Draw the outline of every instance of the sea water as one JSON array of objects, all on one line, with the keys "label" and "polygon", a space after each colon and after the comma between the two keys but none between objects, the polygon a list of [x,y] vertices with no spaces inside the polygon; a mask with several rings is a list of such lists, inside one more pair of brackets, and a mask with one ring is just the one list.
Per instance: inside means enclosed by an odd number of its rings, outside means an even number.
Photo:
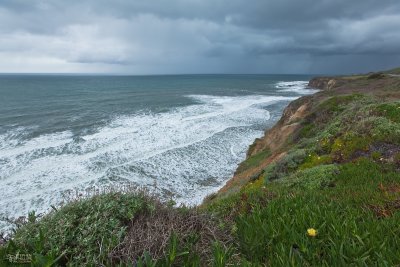
[{"label": "sea water", "polygon": [[[191,205],[199,204],[205,196],[218,190],[233,174],[238,164],[244,160],[248,146],[278,120],[285,106],[291,101],[303,95],[316,92],[306,87],[310,76],[288,75],[187,75],[141,76],[23,75],[0,75],[0,217],[15,217],[25,215],[30,211],[43,212],[65,200],[65,193],[78,192],[93,188],[111,187],[118,188],[124,185],[133,185],[145,188],[165,199],[173,198],[176,202]],[[7,227],[4,219],[0,224],[0,229]]]}]

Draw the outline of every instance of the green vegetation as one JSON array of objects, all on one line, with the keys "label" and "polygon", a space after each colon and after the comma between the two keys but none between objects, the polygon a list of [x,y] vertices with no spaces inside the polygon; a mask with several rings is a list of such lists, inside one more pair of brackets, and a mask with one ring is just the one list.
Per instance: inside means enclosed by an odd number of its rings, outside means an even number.
[{"label": "green vegetation", "polygon": [[[232,218],[241,256],[256,266],[266,263],[272,266],[397,266],[400,262],[398,251],[400,244],[400,175],[399,168],[400,138],[399,103],[368,96],[353,94],[320,99],[314,104],[312,110],[304,119],[302,128],[296,133],[285,157],[268,166],[256,181],[243,187],[241,191],[224,198],[214,200],[206,209],[225,218]],[[306,234],[309,228],[317,229],[317,235],[313,237]]]},{"label": "green vegetation", "polygon": [[396,123],[400,123],[400,102],[394,102],[392,103],[387,103],[379,105],[376,108],[380,116],[382,116]]},{"label": "green vegetation", "polygon": [[307,157],[307,151],[303,149],[298,149],[289,152],[286,157],[285,157],[281,160],[275,163],[271,164],[264,170],[264,174],[262,175],[266,178],[265,179],[270,181],[275,180],[282,178],[288,174],[292,172],[299,167],[300,164],[304,162],[306,157]]},{"label": "green vegetation", "polygon": [[309,168],[296,172],[284,180],[287,186],[297,187],[305,189],[316,189],[325,187],[334,186],[334,179],[338,172],[339,172],[339,168],[333,164],[328,165],[321,165]]},{"label": "green vegetation", "polygon": [[[301,120],[298,128],[285,142],[285,146],[278,151],[264,150],[250,157],[239,166],[237,173],[252,175],[240,190],[221,196],[216,194],[199,208],[176,208],[139,193],[110,193],[71,203],[39,219],[31,212],[27,223],[17,230],[12,240],[0,249],[0,261],[8,254],[28,253],[33,255],[33,266],[57,265],[62,266],[88,265],[141,266],[394,266],[400,265],[400,104],[397,93],[400,87],[393,87],[396,91],[377,90],[364,94],[351,92],[369,80],[363,77],[348,79],[351,90],[332,96],[332,91],[324,92],[315,97],[309,97],[310,109]],[[260,164],[277,154],[282,155],[266,167],[261,169]],[[392,78],[380,77],[379,82]]]},{"label": "green vegetation", "polygon": [[106,261],[110,250],[116,246],[126,232],[126,223],[135,216],[137,212],[144,210],[150,210],[154,208],[144,197],[139,195],[119,194],[106,194],[93,197],[92,198],[71,203],[58,211],[54,211],[49,214],[40,220],[38,220],[32,215],[28,223],[17,231],[13,240],[2,254],[14,254],[18,253],[25,254],[35,254],[34,260],[41,262],[43,257],[52,261],[58,258],[59,263],[66,261],[73,265],[80,264],[84,265],[91,264],[99,264]]},{"label": "green vegetation", "polygon": [[263,151],[259,153],[258,153],[255,155],[250,157],[241,163],[238,168],[237,171],[239,173],[243,172],[250,168],[257,166],[261,163],[261,161],[267,158],[270,156],[270,152],[268,151]]},{"label": "green vegetation", "polygon": [[390,70],[384,72],[386,73],[395,74],[400,74],[400,68],[397,68],[393,69]]},{"label": "green vegetation", "polygon": [[369,75],[368,75],[367,79],[381,79],[385,78],[385,75],[382,73],[373,73]]},{"label": "green vegetation", "polygon": [[16,233],[6,246],[0,248],[0,266],[15,266],[6,260],[7,255],[29,254],[32,258],[31,266],[94,266],[109,265],[132,266],[136,262],[137,266],[199,266],[206,263],[212,263],[216,266],[220,266],[230,259],[233,250],[230,245],[230,236],[220,228],[212,217],[184,208],[174,208],[170,205],[164,204],[142,193],[114,193],[102,194],[70,203],[59,210],[55,210],[38,220],[33,212],[29,215],[29,219]]}]

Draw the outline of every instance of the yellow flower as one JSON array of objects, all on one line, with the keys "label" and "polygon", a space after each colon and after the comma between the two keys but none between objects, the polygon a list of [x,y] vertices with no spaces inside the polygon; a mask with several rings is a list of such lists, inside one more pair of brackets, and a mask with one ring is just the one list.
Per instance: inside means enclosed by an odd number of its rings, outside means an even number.
[{"label": "yellow flower", "polygon": [[313,237],[315,237],[317,234],[317,230],[314,229],[314,228],[311,228],[307,229],[307,232],[308,236]]}]

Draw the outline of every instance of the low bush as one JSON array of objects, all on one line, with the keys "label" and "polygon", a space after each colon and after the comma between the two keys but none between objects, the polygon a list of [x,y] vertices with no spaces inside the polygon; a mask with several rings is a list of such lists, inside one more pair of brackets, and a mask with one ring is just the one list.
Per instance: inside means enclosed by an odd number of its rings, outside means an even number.
[{"label": "low bush", "polygon": [[333,164],[328,165],[321,165],[306,169],[297,171],[289,177],[285,179],[285,183],[289,186],[307,189],[316,189],[333,186],[333,182],[335,177],[339,172],[339,168]]},{"label": "low bush", "polygon": [[[218,221],[213,217],[207,214],[199,212],[193,209],[171,209],[173,208],[158,205],[154,211],[139,214],[130,224],[124,239],[116,246],[110,254],[115,263],[123,263],[127,264],[135,261],[147,253],[154,259],[161,263],[164,259],[165,267],[173,264],[180,266],[192,266],[193,263],[198,263],[202,265],[209,265],[212,261],[213,247],[215,242],[219,241],[218,249],[227,248],[232,241],[230,235],[223,228],[218,226]],[[165,262],[165,257],[169,260]]]},{"label": "low bush", "polygon": [[367,79],[381,79],[385,78],[385,75],[382,73],[373,73],[369,75],[368,75]]},{"label": "low bush", "polygon": [[59,257],[58,262],[62,265],[68,263],[72,265],[99,265],[108,261],[108,254],[122,239],[126,232],[128,222],[139,212],[146,210],[150,210],[154,208],[154,203],[142,194],[127,194],[109,193],[111,194],[98,195],[88,199],[73,202],[65,206],[57,211],[53,211],[39,220],[33,220],[28,223],[17,231],[11,243],[4,249],[3,253],[11,254],[15,254],[19,253],[36,255],[33,260],[35,261],[37,257],[45,256],[54,259]]},{"label": "low bush", "polygon": [[334,142],[331,149],[332,154],[334,159],[338,161],[343,160],[347,160],[351,158],[356,152],[361,151],[368,151],[369,147],[372,142],[370,138],[363,136],[358,136],[349,133],[337,138]]},{"label": "low bush", "polygon": [[379,115],[387,118],[396,123],[400,123],[400,102],[395,102],[391,103],[387,103],[381,104],[376,107],[376,109]]},{"label": "low bush", "polygon": [[383,117],[372,117],[365,120],[364,125],[366,124],[368,125],[370,129],[370,133],[374,141],[379,142],[385,142],[389,143],[400,144],[400,123],[395,123],[388,119]]},{"label": "low bush", "polygon": [[[158,201],[142,193],[108,193],[94,196],[90,198],[72,202],[58,210],[50,213],[40,219],[36,219],[32,212],[28,222],[17,231],[12,240],[0,249],[0,266],[14,266],[6,260],[6,255],[28,254],[32,256],[31,266],[48,266],[52,265],[67,266],[130,266],[133,262],[135,266],[191,266],[211,265],[215,261],[224,262],[228,261],[233,250],[233,241],[229,232],[220,227],[219,221],[210,215],[182,207],[176,208]],[[218,257],[213,259],[214,251]]]},{"label": "low bush", "polygon": [[303,163],[307,155],[307,154],[306,150],[302,149],[295,149],[291,151],[287,154],[287,155],[275,163],[270,165],[265,169],[264,168],[264,172],[263,176],[266,182],[279,179],[286,175],[287,174],[292,172],[296,170],[301,163]]},{"label": "low bush", "polygon": [[303,170],[309,168],[324,164],[328,164],[332,163],[333,160],[331,156],[329,155],[323,155],[319,156],[319,155],[315,153],[310,153],[306,158],[303,164],[302,163],[300,167],[299,165],[299,169]]}]

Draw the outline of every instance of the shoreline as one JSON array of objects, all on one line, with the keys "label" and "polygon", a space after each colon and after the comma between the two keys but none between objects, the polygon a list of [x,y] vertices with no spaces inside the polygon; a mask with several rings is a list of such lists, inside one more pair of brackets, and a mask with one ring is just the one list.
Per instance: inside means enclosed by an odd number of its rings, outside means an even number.
[{"label": "shoreline", "polygon": [[[148,266],[171,266],[171,259],[176,261],[176,266],[183,266],[182,262],[189,262],[191,266],[209,266],[223,258],[227,264],[246,266],[252,265],[284,266],[290,263],[301,266],[308,265],[346,266],[361,263],[368,266],[385,265],[397,266],[400,262],[397,256],[400,209],[400,78],[387,75],[368,74],[362,76],[334,77],[329,80],[317,79],[311,82],[321,84],[321,92],[300,98],[288,104],[278,122],[249,147],[246,160],[240,164],[234,176],[221,191],[205,200],[201,206],[193,207],[176,206],[171,202],[164,202],[143,192],[107,193],[84,199],[78,199],[41,217],[32,212],[20,222],[20,226],[12,236],[4,238],[0,234],[0,264],[5,255],[16,255],[28,253],[34,262],[47,258],[62,265],[123,265],[144,260]],[[189,259],[184,255],[196,255]],[[99,241],[103,247],[99,252]]]},{"label": "shoreline", "polygon": [[[286,147],[288,140],[302,128],[302,121],[312,113],[313,106],[324,99],[337,95],[356,94],[375,94],[375,89],[390,84],[395,84],[400,78],[400,74],[390,74],[390,72],[383,73],[371,73],[366,75],[336,76],[329,77],[325,76],[311,78],[308,83],[308,87],[318,89],[318,92],[308,95],[303,96],[290,102],[283,111],[280,119],[270,128],[265,130],[263,136],[254,140],[253,144],[249,146],[245,160],[239,164],[233,176],[216,192],[206,197],[201,205],[204,205],[217,198],[223,198],[240,191],[241,188],[250,182],[257,180],[264,173],[264,169],[269,165],[273,164],[283,158],[287,155]],[[259,153],[264,153],[266,157],[257,161],[257,156],[263,156]],[[251,162],[256,160],[256,164]]]},{"label": "shoreline", "polygon": [[[204,198],[202,203],[198,206],[201,206],[205,203],[213,199],[217,196],[225,196],[227,192],[229,194],[237,191],[245,184],[261,174],[261,169],[265,168],[266,166],[275,162],[283,157],[286,153],[277,153],[270,156],[254,170],[255,169],[245,172],[241,171],[242,165],[246,163],[246,161],[258,152],[257,148],[257,144],[264,139],[269,138],[268,134],[273,131],[275,132],[283,132],[284,139],[296,129],[291,129],[287,127],[282,131],[281,126],[289,121],[290,122],[301,118],[307,107],[303,105],[297,107],[299,102],[307,101],[322,91],[325,90],[329,82],[335,78],[331,77],[315,77],[308,81],[307,89],[318,90],[318,91],[312,94],[304,95],[289,102],[283,110],[279,119],[269,128],[264,129],[264,133],[261,137],[254,139],[253,143],[249,145],[246,154],[246,158],[239,164],[235,171],[233,176],[226,181],[224,185],[215,192],[208,195]],[[285,140],[278,140],[278,142],[282,142]],[[294,108],[297,111],[293,112]]]}]

